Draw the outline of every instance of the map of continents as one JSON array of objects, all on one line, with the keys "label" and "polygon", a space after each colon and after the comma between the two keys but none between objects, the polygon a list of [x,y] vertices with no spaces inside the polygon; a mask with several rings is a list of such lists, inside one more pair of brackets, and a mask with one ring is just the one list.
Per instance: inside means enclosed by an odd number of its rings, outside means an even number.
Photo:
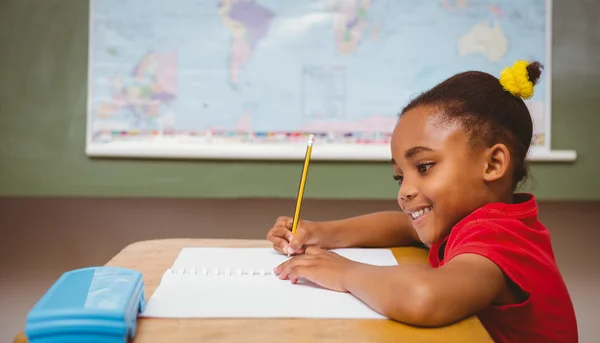
[{"label": "map of continents", "polygon": [[259,41],[266,36],[272,19],[274,15],[272,11],[252,1],[220,0],[218,7],[218,13],[223,23],[231,32],[231,50],[229,60],[229,69],[230,73],[229,82],[233,85],[237,84],[239,70],[248,62]]},{"label": "map of continents", "polygon": [[111,78],[112,91],[110,100],[101,102],[97,114],[99,118],[108,118],[118,116],[128,117],[132,120],[126,120],[135,128],[154,127],[154,122],[161,114],[166,117],[170,110],[170,106],[176,97],[177,56],[175,52],[159,53],[152,52],[145,55],[134,67],[130,74],[125,77],[120,75]]},{"label": "map of continents", "polygon": [[[330,141],[373,134],[372,139],[385,139],[395,122],[397,113],[412,97],[457,72],[475,69],[498,75],[501,69],[519,59],[546,61],[545,0],[533,0],[524,5],[517,1],[453,0],[416,2],[408,0],[182,0],[171,2],[152,0],[103,0],[93,2],[91,41],[91,78],[90,118],[93,133],[109,139],[139,139],[158,130],[166,130],[179,135],[199,135],[210,132],[257,137],[254,133],[282,133],[307,131],[325,134]],[[541,80],[534,97],[528,103],[536,124],[536,144],[544,145],[545,79]]]},{"label": "map of continents", "polygon": [[[220,0],[218,7],[219,16],[224,24],[231,32],[232,37],[231,46],[231,54],[229,58],[230,82],[233,86],[237,83],[239,70],[249,61],[259,41],[267,35],[270,25],[275,15],[273,11],[253,1],[243,0]],[[341,14],[335,17],[333,25],[337,47],[340,53],[344,55],[351,54],[359,44],[367,26],[367,11],[370,5],[371,0],[332,0],[330,9]]]}]

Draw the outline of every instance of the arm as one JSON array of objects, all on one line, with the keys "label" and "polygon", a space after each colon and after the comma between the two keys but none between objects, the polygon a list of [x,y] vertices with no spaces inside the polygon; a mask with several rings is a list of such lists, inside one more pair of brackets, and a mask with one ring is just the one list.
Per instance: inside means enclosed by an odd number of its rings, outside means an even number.
[{"label": "arm", "polygon": [[375,310],[394,320],[420,326],[443,326],[472,315],[491,303],[507,290],[507,282],[501,270],[496,264],[484,257],[473,254],[463,254],[457,256],[444,266],[435,269],[417,265],[404,265],[389,267],[377,267],[366,265],[360,265],[348,272],[343,281],[343,287]]},{"label": "arm", "polygon": [[378,212],[340,220],[328,221],[317,223],[317,230],[322,233],[323,247],[332,248],[357,247],[379,247],[402,246],[409,245],[419,241],[419,239],[408,215],[400,211],[386,211],[384,212]]},{"label": "arm", "polygon": [[363,215],[346,219],[320,222],[300,220],[295,236],[291,234],[293,218],[283,216],[278,218],[273,227],[267,232],[267,239],[272,242],[275,250],[285,254],[302,254],[306,246],[317,246],[328,249],[350,247],[379,247],[404,246],[420,241],[408,215],[399,211],[386,211]]}]

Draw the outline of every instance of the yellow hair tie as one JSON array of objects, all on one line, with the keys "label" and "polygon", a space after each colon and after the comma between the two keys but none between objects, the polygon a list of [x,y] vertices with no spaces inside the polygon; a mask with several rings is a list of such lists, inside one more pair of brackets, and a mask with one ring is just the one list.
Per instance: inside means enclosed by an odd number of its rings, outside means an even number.
[{"label": "yellow hair tie", "polygon": [[511,67],[506,67],[501,73],[499,80],[504,89],[514,95],[526,99],[532,98],[534,91],[534,84],[529,79],[527,69],[529,62],[521,60],[517,60]]}]

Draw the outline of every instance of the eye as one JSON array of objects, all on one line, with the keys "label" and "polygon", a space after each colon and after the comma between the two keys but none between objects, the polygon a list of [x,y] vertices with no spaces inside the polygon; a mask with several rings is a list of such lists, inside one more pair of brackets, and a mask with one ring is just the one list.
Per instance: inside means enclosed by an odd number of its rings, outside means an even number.
[{"label": "eye", "polygon": [[417,167],[419,173],[422,174],[426,173],[432,166],[433,168],[434,163],[430,163],[432,162],[428,163],[418,164]]},{"label": "eye", "polygon": [[399,175],[394,175],[393,177],[398,183],[399,184],[401,185],[403,180],[403,176]]}]

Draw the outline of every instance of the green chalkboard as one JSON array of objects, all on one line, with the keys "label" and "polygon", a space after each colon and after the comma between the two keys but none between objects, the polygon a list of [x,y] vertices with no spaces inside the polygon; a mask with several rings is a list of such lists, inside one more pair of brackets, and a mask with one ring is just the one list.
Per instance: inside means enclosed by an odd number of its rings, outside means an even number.
[{"label": "green chalkboard", "polygon": [[[132,160],[89,159],[85,154],[85,141],[88,41],[88,2],[80,0],[0,0],[0,196],[187,197],[219,198],[230,197],[295,197],[303,162]],[[596,150],[600,123],[600,59],[600,24],[593,14],[600,12],[599,2],[579,0],[569,1],[554,1],[553,92],[552,148],[577,150],[578,160],[574,163],[535,163],[531,169],[535,181],[533,190],[540,199],[600,199],[600,154]],[[320,163],[312,164],[305,195],[314,198],[395,198],[397,189],[388,163]]]}]

